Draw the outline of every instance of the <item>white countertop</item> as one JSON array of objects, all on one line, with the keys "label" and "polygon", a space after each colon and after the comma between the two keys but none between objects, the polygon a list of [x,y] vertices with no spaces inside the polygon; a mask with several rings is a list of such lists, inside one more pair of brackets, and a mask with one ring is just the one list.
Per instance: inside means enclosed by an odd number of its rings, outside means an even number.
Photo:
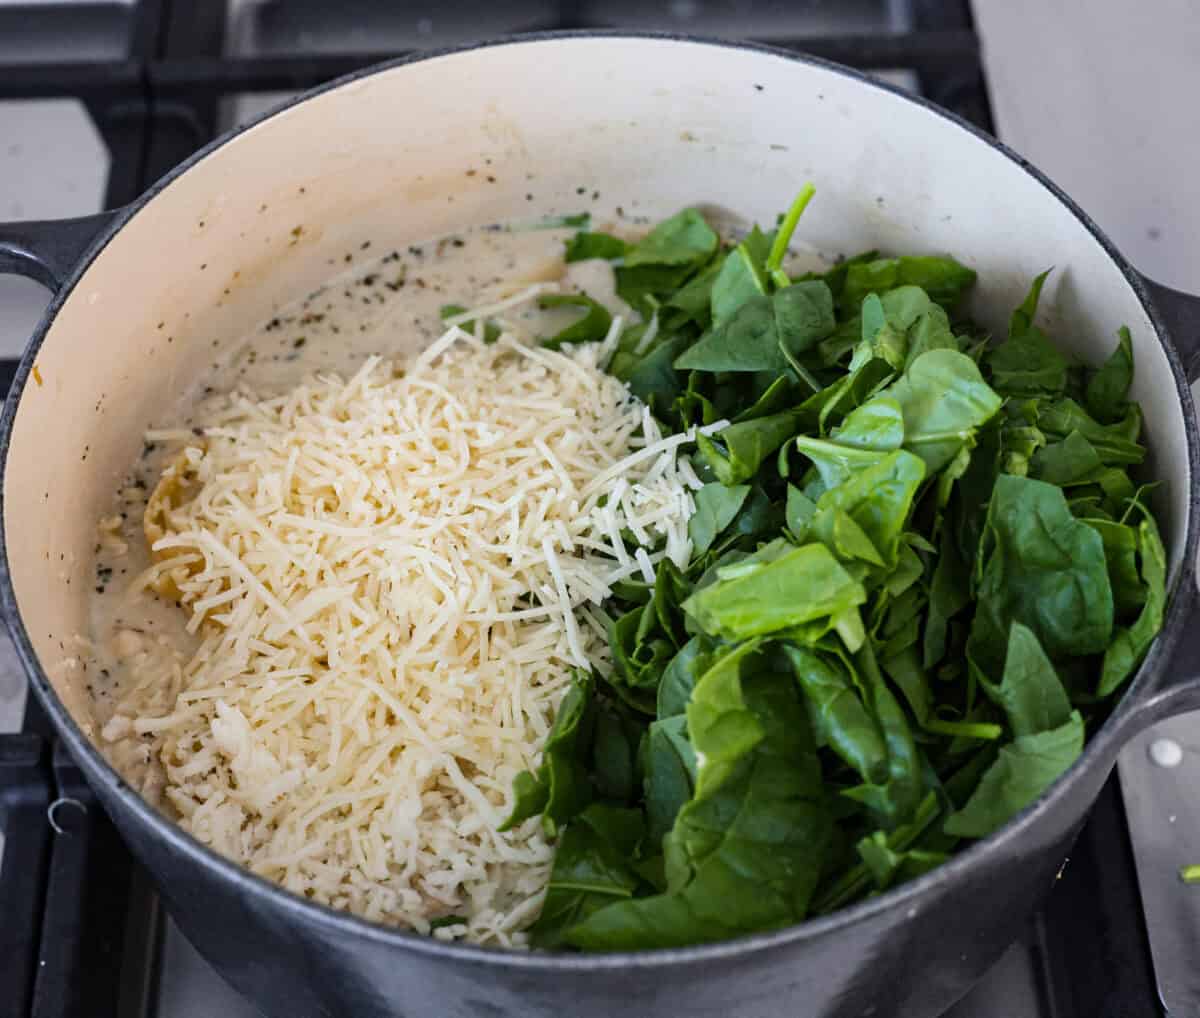
[{"label": "white countertop", "polygon": [[1098,222],[1135,266],[1158,281],[1186,291],[1200,293],[1200,5],[1193,0],[973,0],[976,23],[981,38],[997,135],[1048,174]]}]

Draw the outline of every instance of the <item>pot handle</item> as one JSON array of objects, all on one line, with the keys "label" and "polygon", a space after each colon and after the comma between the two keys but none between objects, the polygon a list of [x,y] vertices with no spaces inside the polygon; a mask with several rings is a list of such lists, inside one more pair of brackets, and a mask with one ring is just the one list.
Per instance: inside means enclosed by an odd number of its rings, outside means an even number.
[{"label": "pot handle", "polygon": [[1167,327],[1168,334],[1180,357],[1188,381],[1193,384],[1200,376],[1200,297],[1182,292],[1159,283],[1143,275],[1142,280],[1155,308],[1159,311]]},{"label": "pot handle", "polygon": [[110,210],[88,216],[59,220],[0,223],[0,274],[15,274],[29,277],[54,292],[62,287],[93,242],[116,217],[120,210]]},{"label": "pot handle", "polygon": [[1200,926],[1200,888],[1186,886],[1181,876],[1200,861],[1200,805],[1194,792],[1200,779],[1200,747],[1194,738],[1195,716],[1187,714],[1200,708],[1200,602],[1194,574],[1183,579],[1190,589],[1178,591],[1189,599],[1173,622],[1183,630],[1174,652],[1156,666],[1164,677],[1160,689],[1138,707],[1131,720],[1131,732],[1117,763],[1145,924],[1160,999],[1167,1015],[1200,1015],[1200,977],[1194,963],[1195,932]]}]

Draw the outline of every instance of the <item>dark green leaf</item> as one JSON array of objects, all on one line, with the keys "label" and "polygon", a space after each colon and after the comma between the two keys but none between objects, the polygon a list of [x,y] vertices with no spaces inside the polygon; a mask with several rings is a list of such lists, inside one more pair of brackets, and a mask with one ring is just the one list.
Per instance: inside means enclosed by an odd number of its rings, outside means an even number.
[{"label": "dark green leaf", "polygon": [[978,838],[985,837],[1035,801],[1063,774],[1082,752],[1084,733],[1083,719],[1075,711],[1066,723],[1055,729],[1019,737],[1000,749],[998,758],[985,773],[965,806],[946,820],[945,829],[947,833],[963,837]]},{"label": "dark green leaf", "polygon": [[725,259],[725,255],[719,255],[669,298],[666,306],[677,309],[682,312],[702,329],[706,329],[712,322],[711,304],[714,285],[722,269]]},{"label": "dark green leaf", "polygon": [[808,281],[790,285],[771,296],[752,296],[741,303],[676,361],[676,368],[714,372],[785,372],[791,365],[791,361],[831,332],[834,326],[832,298],[827,287],[821,281]]},{"label": "dark green leaf", "polygon": [[1105,651],[1098,695],[1105,698],[1115,692],[1136,669],[1162,625],[1165,608],[1166,556],[1154,519],[1147,512],[1138,527],[1138,543],[1140,570],[1145,590],[1145,602],[1141,613],[1130,628],[1118,628],[1112,643]]},{"label": "dark green leaf", "polygon": [[746,246],[738,245],[724,260],[721,268],[712,285],[711,292],[711,317],[714,328],[720,328],[749,298],[766,295],[766,281],[760,264],[756,264]]},{"label": "dark green leaf", "polygon": [[886,783],[888,775],[888,752],[877,724],[860,697],[848,672],[836,657],[829,657],[803,647],[785,646],[784,650],[807,701],[819,744],[828,746],[865,781],[876,784]]},{"label": "dark green leaf", "polygon": [[1099,455],[1089,441],[1078,431],[1071,431],[1065,439],[1048,445],[1036,451],[1030,464],[1032,477],[1060,487],[1089,483],[1097,479],[1104,467]]},{"label": "dark green leaf", "polygon": [[660,721],[684,714],[694,686],[712,663],[712,654],[706,638],[698,635],[684,645],[670,662],[663,674],[657,693],[657,716]]},{"label": "dark green leaf", "polygon": [[1100,534],[1071,514],[1061,490],[1041,481],[1005,475],[997,479],[987,520],[978,593],[979,602],[968,649],[972,662],[986,675],[999,673],[1012,623],[1018,621],[1032,630],[1051,659],[1099,653],[1111,642],[1114,606]]},{"label": "dark green leaf", "polygon": [[602,305],[585,294],[568,294],[564,295],[547,295],[539,298],[538,304],[541,309],[560,307],[580,307],[586,312],[578,321],[551,337],[542,340],[542,345],[552,349],[557,349],[566,344],[601,341],[606,337],[612,323],[611,313]]},{"label": "dark green leaf", "polygon": [[514,807],[510,815],[498,829],[503,832],[512,829],[531,817],[539,815],[545,810],[549,795],[549,786],[529,771],[522,771],[515,778],[513,784]]},{"label": "dark green leaf", "polygon": [[[543,817],[551,828],[562,825],[587,805],[593,795],[587,763],[594,724],[594,714],[592,706],[593,680],[589,673],[576,669],[573,675],[573,682],[561,703],[543,749],[543,760],[535,776],[524,772],[514,782],[516,809],[499,830],[508,830],[533,812],[526,813],[544,797]],[[534,789],[534,782],[545,792]]]},{"label": "dark green leaf", "polygon": [[890,830],[911,819],[924,793],[921,762],[907,717],[883,677],[870,644],[866,642],[853,657],[853,665],[857,670],[859,684],[865,693],[887,749],[888,777],[884,783],[866,782],[842,793],[868,807],[878,825]]},{"label": "dark green leaf", "polygon": [[614,272],[616,293],[623,300],[648,318],[655,311],[679,289],[696,270],[692,264],[679,265],[649,264],[630,266],[626,263],[615,268]]},{"label": "dark green leaf", "polygon": [[993,385],[1003,396],[1058,396],[1066,388],[1068,362],[1054,347],[1044,332],[1032,323],[1045,280],[1049,273],[1049,269],[1035,279],[1025,300],[1011,315],[1008,340],[985,356],[985,361],[991,373]]},{"label": "dark green leaf", "polygon": [[1033,631],[1015,621],[1010,630],[1002,683],[997,687],[987,682],[985,688],[993,700],[1004,710],[1013,733],[1019,737],[1058,728],[1069,720],[1071,709],[1066,690]]},{"label": "dark green leaf", "polygon": [[635,732],[632,726],[626,724],[615,710],[605,707],[597,711],[592,756],[591,773],[597,795],[607,800],[624,803],[629,802],[634,795],[635,769],[637,746]]},{"label": "dark green leaf", "polygon": [[693,545],[692,554],[697,557],[705,553],[738,513],[751,489],[748,485],[728,487],[720,483],[710,483],[694,494],[695,510],[688,522],[688,533]]},{"label": "dark green leaf", "polygon": [[647,235],[627,250],[625,257],[625,266],[630,268],[642,266],[684,266],[693,267],[705,261],[716,252],[719,242],[718,236],[695,208],[688,208],[661,222]]},{"label": "dark green leaf", "polygon": [[844,304],[854,306],[870,292],[881,293],[905,285],[920,287],[935,301],[952,308],[964,293],[976,280],[976,273],[948,257],[920,256],[896,257],[852,264],[847,267],[841,299]]},{"label": "dark green leaf", "polygon": [[721,939],[741,933],[783,926],[803,917],[820,875],[830,835],[830,817],[824,802],[819,765],[802,704],[794,690],[767,671],[743,676],[741,668],[717,665],[700,680],[688,711],[688,725],[700,764],[695,797],[680,810],[674,826],[664,841],[669,891],[665,894],[616,903],[591,915],[567,935],[576,946],[601,950],[667,947]]},{"label": "dark green leaf", "polygon": [[1131,335],[1127,327],[1122,326],[1119,331],[1117,348],[1102,367],[1092,376],[1087,385],[1086,402],[1089,411],[1099,422],[1110,423],[1120,418],[1125,410],[1125,401],[1132,383],[1134,372]]},{"label": "dark green leaf", "polygon": [[661,845],[662,839],[671,829],[681,808],[692,799],[697,773],[697,759],[687,735],[686,719],[682,714],[652,723],[649,729],[646,756],[645,797],[647,820],[647,837],[651,846]]},{"label": "dark green leaf", "polygon": [[562,944],[566,933],[589,915],[614,901],[631,897],[640,880],[628,862],[640,837],[641,812],[637,810],[620,810],[594,803],[563,831],[557,844],[553,869],[541,915],[530,930],[535,946],[546,948]]},{"label": "dark green leaf", "polygon": [[792,411],[731,425],[711,436],[699,435],[697,441],[700,456],[720,482],[729,486],[736,485],[748,480],[756,474],[762,462],[780,447],[795,431],[798,424],[797,414]]},{"label": "dark green leaf", "polygon": [[606,233],[581,231],[573,236],[566,246],[565,261],[570,263],[592,259],[602,259],[609,260],[621,257],[626,253],[628,245],[621,239]]}]

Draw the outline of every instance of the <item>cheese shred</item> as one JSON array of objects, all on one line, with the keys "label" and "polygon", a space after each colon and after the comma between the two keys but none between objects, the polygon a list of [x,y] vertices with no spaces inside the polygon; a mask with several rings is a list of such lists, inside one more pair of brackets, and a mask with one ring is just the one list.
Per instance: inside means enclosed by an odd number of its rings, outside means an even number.
[{"label": "cheese shred", "polygon": [[174,665],[170,699],[151,681],[136,683],[105,730],[111,741],[150,739],[162,772],[162,796],[188,831],[222,853],[307,898],[427,933],[433,920],[462,916],[438,935],[519,947],[540,906],[554,855],[537,818],[501,834],[517,773],[535,767],[573,667],[610,668],[601,605],[621,577],[650,581],[664,556],[685,567],[695,474],[677,454],[693,435],[666,437],[623,384],[602,370],[613,340],[558,352],[538,347],[511,333],[490,345],[453,324],[441,338],[408,364],[368,359],[350,379],[321,374],[280,396],[230,395],[201,422],[200,434],[157,432],[160,437],[187,440],[147,508],[146,527],[156,562],[138,583],[177,599],[190,616],[197,644]]}]

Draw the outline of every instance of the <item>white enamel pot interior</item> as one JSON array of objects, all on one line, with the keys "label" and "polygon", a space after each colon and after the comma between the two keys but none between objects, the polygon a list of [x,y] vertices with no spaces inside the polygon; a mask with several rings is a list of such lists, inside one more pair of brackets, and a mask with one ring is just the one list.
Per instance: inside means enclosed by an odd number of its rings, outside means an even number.
[{"label": "white enamel pot interior", "polygon": [[[382,946],[420,953],[412,938],[338,916],[239,874],[144,807],[89,746],[96,731],[72,661],[75,635],[86,632],[96,522],[141,448],[143,429],[164,417],[178,393],[209,368],[215,344],[224,344],[325,280],[365,241],[396,246],[481,223],[581,211],[659,217],[696,202],[769,225],[805,180],[818,191],[798,230],[803,242],[833,255],[866,249],[953,254],[980,273],[975,312],[998,331],[1036,273],[1055,266],[1043,298],[1044,322],[1068,350],[1096,363],[1110,353],[1119,324],[1131,328],[1138,367],[1133,395],[1144,407],[1152,455],[1146,472],[1169,482],[1159,506],[1173,574],[1178,575],[1188,541],[1190,478],[1187,392],[1130,274],[1101,237],[1046,183],[986,140],[931,109],[839,69],[760,49],[663,38],[570,36],[497,44],[384,68],[321,91],[208,149],[125,214],[57,300],[23,367],[4,469],[3,524],[15,634],[45,704],[65,704],[73,721],[59,728],[128,837],[159,846],[280,905],[274,923],[309,922]],[[506,955],[442,946],[438,961],[485,968]],[[540,958],[521,969],[526,980],[557,978],[577,961]],[[731,1013],[719,993],[688,1004],[698,1014]],[[253,993],[261,977],[248,969],[231,975]],[[950,979],[939,991],[944,1005],[964,988]],[[951,865],[959,868],[988,850],[985,842]],[[909,901],[903,888],[872,906]]]}]

